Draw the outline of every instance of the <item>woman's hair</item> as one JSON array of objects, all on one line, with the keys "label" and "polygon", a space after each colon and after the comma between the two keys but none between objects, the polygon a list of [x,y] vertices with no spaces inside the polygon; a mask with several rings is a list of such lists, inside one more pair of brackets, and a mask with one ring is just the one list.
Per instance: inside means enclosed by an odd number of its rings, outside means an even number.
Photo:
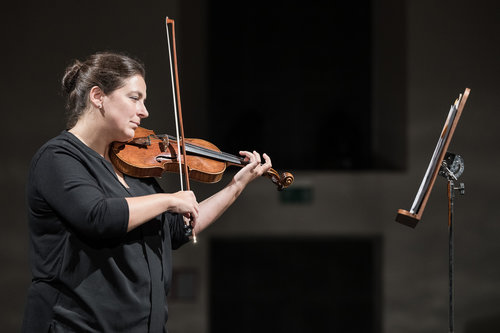
[{"label": "woman's hair", "polygon": [[67,67],[62,80],[62,86],[63,90],[67,95],[67,100],[66,107],[69,113],[67,124],[68,129],[74,126],[87,107],[89,99],[89,93],[92,87],[96,86],[100,88],[106,95],[121,87],[125,84],[125,80],[135,75],[140,75],[145,79],[145,71],[144,66],[141,62],[123,54],[107,52],[93,54],[84,61],[75,60],[72,64]]}]

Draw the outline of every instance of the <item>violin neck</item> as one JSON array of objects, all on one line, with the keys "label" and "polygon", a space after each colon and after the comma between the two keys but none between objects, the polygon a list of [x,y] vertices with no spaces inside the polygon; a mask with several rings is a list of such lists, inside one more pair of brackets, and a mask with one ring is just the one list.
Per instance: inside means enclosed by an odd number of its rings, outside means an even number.
[{"label": "violin neck", "polygon": [[199,146],[191,143],[185,142],[186,152],[200,156],[205,157],[239,166],[243,166],[247,164],[247,162],[245,162],[243,157],[238,156],[219,151],[212,150],[208,148]]}]

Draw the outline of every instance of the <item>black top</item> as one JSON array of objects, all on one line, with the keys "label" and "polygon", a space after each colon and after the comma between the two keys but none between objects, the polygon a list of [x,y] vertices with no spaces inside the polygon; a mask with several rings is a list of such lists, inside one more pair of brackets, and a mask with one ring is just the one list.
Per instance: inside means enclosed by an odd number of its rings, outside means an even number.
[{"label": "black top", "polygon": [[125,198],[163,192],[154,178],[141,179],[124,176],[129,188],[125,188],[118,180],[110,163],[66,130],[41,147],[32,160],[27,188],[28,213],[30,233],[32,281],[29,291],[23,328],[25,332],[163,332],[167,317],[166,297],[171,277],[171,251],[188,241],[181,215],[165,213],[127,233],[129,213]]}]

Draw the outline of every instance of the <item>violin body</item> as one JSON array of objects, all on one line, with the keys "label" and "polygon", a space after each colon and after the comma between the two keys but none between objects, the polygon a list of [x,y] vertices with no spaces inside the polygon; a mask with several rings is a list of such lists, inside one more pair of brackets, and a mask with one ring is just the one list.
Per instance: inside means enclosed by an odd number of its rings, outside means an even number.
[{"label": "violin body", "polygon": [[[221,152],[214,144],[202,139],[185,139],[184,145],[186,150],[185,159],[175,138],[167,135],[156,135],[154,131],[139,127],[135,131],[134,138],[127,142],[112,142],[110,149],[110,159],[114,166],[122,173],[138,178],[155,177],[160,177],[166,172],[179,173],[179,159],[182,170],[187,163],[188,174],[190,179],[206,183],[215,183],[220,181],[228,165],[233,165],[242,167],[247,164],[243,158]],[[274,169],[270,169],[266,175],[278,186],[278,191],[292,184],[294,179],[293,175],[287,172],[280,176]]]},{"label": "violin body", "polygon": [[[156,177],[160,177],[166,172],[179,173],[179,165],[178,158],[181,158],[181,166],[184,166],[183,156],[178,151],[177,142],[170,139],[166,142],[160,138],[156,138],[154,131],[139,127],[135,131],[135,138],[129,142],[114,142],[111,147],[110,156],[112,162],[118,170],[128,175],[139,178]],[[226,163],[200,156],[186,155],[190,179],[206,183],[216,183],[221,179],[226,168]],[[200,139],[185,139],[187,143],[192,144],[216,151],[220,151],[216,146],[207,141]],[[134,144],[134,139],[145,137],[151,137],[148,145]]]}]

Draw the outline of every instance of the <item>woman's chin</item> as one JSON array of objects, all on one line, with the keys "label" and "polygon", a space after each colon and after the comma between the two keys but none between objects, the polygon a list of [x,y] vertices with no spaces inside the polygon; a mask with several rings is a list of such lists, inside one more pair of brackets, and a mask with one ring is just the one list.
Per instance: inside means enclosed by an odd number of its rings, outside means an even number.
[{"label": "woman's chin", "polygon": [[130,133],[127,137],[125,141],[128,141],[133,139],[135,135],[135,131],[132,131],[132,133]]},{"label": "woman's chin", "polygon": [[131,130],[127,130],[127,131],[121,134],[119,139],[114,141],[125,142],[133,139],[135,135],[135,132],[132,128]]}]

